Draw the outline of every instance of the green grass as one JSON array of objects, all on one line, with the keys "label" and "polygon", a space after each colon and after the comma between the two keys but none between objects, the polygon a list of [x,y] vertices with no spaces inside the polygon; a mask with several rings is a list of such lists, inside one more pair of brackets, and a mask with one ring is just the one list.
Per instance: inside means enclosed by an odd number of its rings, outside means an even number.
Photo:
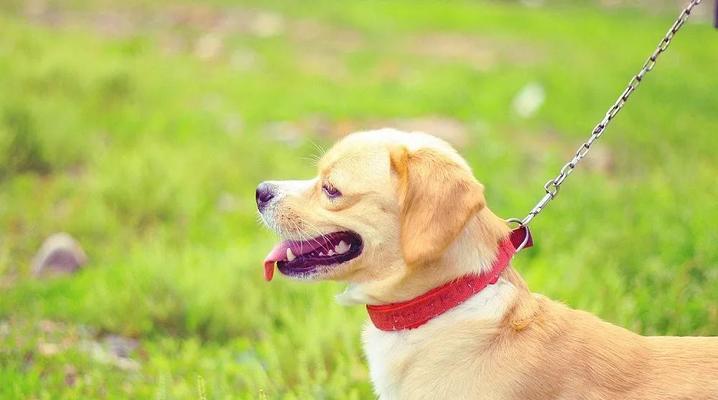
[{"label": "green grass", "polygon": [[[263,283],[260,262],[275,238],[256,223],[253,192],[259,180],[312,176],[313,166],[309,159],[341,133],[419,117],[440,116],[464,125],[469,139],[462,151],[487,189],[488,202],[500,216],[522,216],[541,195],[541,188],[587,135],[669,26],[675,10],[650,13],[631,8],[598,8],[590,4],[528,8],[513,3],[384,1],[290,3],[277,1],[238,5],[132,2],[74,3],[49,13],[56,18],[30,17],[18,1],[0,6],[0,336],[0,398],[209,398],[354,399],[373,398],[358,336],[365,317],[360,307],[343,309],[332,300],[342,286],[329,283],[308,285],[279,280]],[[688,25],[598,145],[608,167],[582,167],[564,187],[558,200],[534,222],[537,247],[521,255],[515,262],[534,290],[644,334],[710,335],[718,333],[718,220],[717,95],[718,35],[705,21]],[[47,234],[67,230],[82,242],[91,263],[73,277],[37,281],[30,273],[31,258]],[[93,350],[109,333],[138,339],[139,347],[130,354],[137,367],[124,367]],[[220,33],[224,45],[212,59],[197,58],[195,42],[207,32],[205,21],[222,14],[236,23]],[[533,81],[545,88],[546,102],[536,115],[522,120],[510,108],[517,91]],[[269,28],[250,23],[269,15]],[[121,28],[107,30],[107,17]],[[460,43],[458,52],[444,46]],[[279,15],[279,29],[270,29]]]}]

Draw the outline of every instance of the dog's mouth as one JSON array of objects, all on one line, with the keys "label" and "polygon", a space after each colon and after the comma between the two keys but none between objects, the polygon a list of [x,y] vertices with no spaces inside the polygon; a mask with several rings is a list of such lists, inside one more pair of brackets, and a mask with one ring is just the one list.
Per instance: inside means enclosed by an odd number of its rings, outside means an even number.
[{"label": "dog's mouth", "polygon": [[296,277],[306,277],[347,262],[359,256],[363,248],[363,243],[360,236],[353,232],[345,231],[324,235],[305,241],[284,241],[276,245],[267,256],[264,261],[264,275],[267,282],[273,279],[275,262],[280,272],[286,275]]}]

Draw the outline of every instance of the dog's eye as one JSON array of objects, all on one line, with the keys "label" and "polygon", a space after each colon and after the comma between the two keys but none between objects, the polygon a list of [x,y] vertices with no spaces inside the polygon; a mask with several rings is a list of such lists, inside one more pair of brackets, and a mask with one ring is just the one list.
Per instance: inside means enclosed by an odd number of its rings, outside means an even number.
[{"label": "dog's eye", "polygon": [[340,191],[331,185],[326,183],[325,182],[322,187],[324,193],[329,199],[333,199],[341,196],[342,195]]}]

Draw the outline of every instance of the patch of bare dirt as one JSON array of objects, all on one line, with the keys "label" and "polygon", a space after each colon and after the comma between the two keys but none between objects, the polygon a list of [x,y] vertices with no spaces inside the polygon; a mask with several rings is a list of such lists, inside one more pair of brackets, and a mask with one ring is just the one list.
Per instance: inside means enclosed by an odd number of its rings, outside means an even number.
[{"label": "patch of bare dirt", "polygon": [[[639,8],[651,14],[662,14],[674,11],[676,12],[686,6],[687,1],[681,0],[597,0],[596,2],[599,6],[607,8],[624,8],[626,7]],[[694,9],[697,15],[702,16],[707,16],[711,14],[711,7],[699,7]]]},{"label": "patch of bare dirt", "polygon": [[501,62],[518,63],[535,63],[540,61],[542,52],[536,45],[513,40],[480,37],[475,35],[436,32],[417,36],[410,37],[402,47],[410,54],[446,61],[465,63],[480,71],[489,71]]},{"label": "patch of bare dirt", "polygon": [[[425,117],[366,120],[341,119],[337,120],[316,116],[296,121],[276,121],[266,124],[263,130],[264,134],[279,142],[295,147],[303,143],[307,138],[320,137],[333,142],[353,132],[384,128],[393,128],[409,132],[424,132],[441,138],[460,149],[471,145],[471,136],[469,127],[462,121],[444,116],[423,116]],[[576,139],[575,143],[555,131],[548,130],[536,132],[514,132],[512,142],[518,143],[517,149],[530,164],[543,164],[547,153],[554,157],[565,157],[566,161],[574,154],[580,144],[580,139]],[[610,176],[615,172],[616,164],[614,150],[604,145],[593,146],[590,153],[581,163],[581,169]]]},{"label": "patch of bare dirt", "polygon": [[137,31],[142,16],[127,10],[100,10],[91,12],[71,11],[50,6],[46,1],[38,0],[30,0],[25,3],[24,15],[30,22],[54,28],[86,28],[104,36],[113,37],[126,37]]},{"label": "patch of bare dirt", "polygon": [[[298,67],[307,72],[338,79],[345,78],[349,73],[342,56],[360,51],[368,46],[367,39],[362,32],[345,26],[306,18],[292,18],[271,10],[236,6],[220,7],[200,3],[177,5],[166,7],[86,9],[82,10],[57,7],[44,0],[30,0],[25,4],[24,15],[30,22],[56,28],[76,28],[89,30],[105,37],[124,38],[142,34],[154,37],[167,54],[189,53],[204,61],[226,61],[242,70],[261,67],[257,54],[250,49],[236,45],[230,38],[245,37],[263,39],[281,36],[301,51],[297,55]],[[442,61],[465,63],[480,71],[490,70],[502,62],[531,63],[540,60],[542,52],[532,44],[513,40],[489,38],[466,34],[434,32],[390,39],[396,43],[386,48],[400,54],[407,54]],[[380,73],[387,76],[396,76],[402,73],[401,67],[388,63]],[[384,43],[373,43],[380,46]]]},{"label": "patch of bare dirt", "polygon": [[[99,335],[95,330],[85,326],[50,320],[42,320],[36,322],[12,319],[0,321],[0,335],[8,338],[10,343],[15,343],[15,348],[27,349],[27,362],[33,362],[37,357],[52,358],[60,356],[64,353],[74,351],[79,351],[88,355],[95,362],[128,371],[137,371],[141,366],[137,358],[140,354],[139,341],[133,338],[112,334]],[[64,371],[66,382],[71,385],[83,374],[73,366],[67,364]]]},{"label": "patch of bare dirt", "polygon": [[57,7],[44,0],[30,0],[25,4],[24,15],[30,22],[58,29],[65,28],[78,28],[92,31],[104,37],[123,38],[143,34],[155,35],[162,49],[171,54],[188,52],[205,61],[217,60],[225,56],[233,64],[242,69],[256,65],[256,55],[248,49],[231,47],[227,44],[229,36],[243,36],[263,39],[284,36],[299,47],[306,50],[300,56],[307,69],[321,73],[335,73],[343,68],[335,54],[355,51],[365,45],[362,34],[354,30],[309,19],[289,18],[274,11],[241,7],[217,7],[205,4],[188,4],[159,8],[123,8],[84,10]]},{"label": "patch of bare dirt", "polygon": [[405,131],[412,132],[420,132],[429,133],[445,140],[454,146],[460,148],[467,146],[469,143],[469,139],[467,127],[461,121],[447,117],[435,116],[403,119],[397,119],[381,122],[376,125],[383,125]]},{"label": "patch of bare dirt", "polygon": [[308,136],[319,136],[334,141],[352,132],[384,128],[393,128],[410,132],[421,132],[428,133],[441,138],[459,148],[469,145],[469,136],[467,127],[462,121],[443,116],[430,116],[411,118],[402,118],[378,120],[332,120],[318,116],[314,116],[300,121],[277,121],[269,123],[264,127],[264,133],[273,139],[292,146],[298,145]]},{"label": "patch of bare dirt", "polygon": [[[554,131],[543,131],[545,132],[525,133],[518,134],[514,141],[520,144],[520,148],[530,163],[535,164],[542,163],[545,154],[565,158],[566,162],[573,156],[580,145],[582,138],[579,138],[573,143],[565,137]],[[597,143],[597,145],[593,146],[589,154],[583,159],[579,168],[596,173],[606,175],[611,175],[615,172],[616,164],[614,151],[604,144]]]},{"label": "patch of bare dirt", "polygon": [[331,25],[314,20],[304,19],[298,19],[289,22],[288,28],[289,38],[299,44],[304,45],[319,45],[326,50],[340,52],[352,52],[362,49],[365,45],[365,38],[361,32],[346,27]]}]

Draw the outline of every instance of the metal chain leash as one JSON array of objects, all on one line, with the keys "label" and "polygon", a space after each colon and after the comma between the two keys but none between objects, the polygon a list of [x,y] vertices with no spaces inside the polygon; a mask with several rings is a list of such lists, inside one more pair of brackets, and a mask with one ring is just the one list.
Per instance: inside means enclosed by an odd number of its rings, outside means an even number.
[{"label": "metal chain leash", "polygon": [[702,0],[692,0],[681,13],[669,30],[656,49],[645,63],[638,74],[633,77],[624,91],[603,118],[593,130],[589,139],[579,147],[571,161],[564,165],[557,176],[546,183],[544,187],[546,193],[525,218],[520,220],[515,218],[508,221],[518,223],[522,226],[527,226],[558,194],[561,186],[578,164],[586,155],[595,141],[599,139],[608,125],[622,109],[631,95],[638,87],[646,74],[652,70],[661,54],[665,52],[674,37],[689,17],[693,8],[700,4]]}]

